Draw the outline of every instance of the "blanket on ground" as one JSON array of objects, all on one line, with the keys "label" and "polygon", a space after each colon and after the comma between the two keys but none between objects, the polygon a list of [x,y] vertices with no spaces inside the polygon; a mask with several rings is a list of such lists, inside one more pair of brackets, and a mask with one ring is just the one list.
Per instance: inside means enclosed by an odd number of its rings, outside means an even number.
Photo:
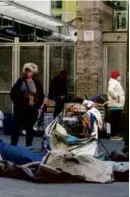
[{"label": "blanket on ground", "polygon": [[102,161],[96,159],[90,156],[78,156],[70,154],[65,154],[58,152],[51,152],[46,155],[42,161],[43,162],[33,162],[23,165],[20,166],[10,162],[4,161],[0,161],[0,177],[8,177],[18,179],[26,180],[35,182],[46,183],[73,183],[78,182],[78,183],[82,182],[109,183],[110,183],[114,181],[114,180],[119,181],[129,181],[129,173],[128,162],[121,162],[121,163]]}]

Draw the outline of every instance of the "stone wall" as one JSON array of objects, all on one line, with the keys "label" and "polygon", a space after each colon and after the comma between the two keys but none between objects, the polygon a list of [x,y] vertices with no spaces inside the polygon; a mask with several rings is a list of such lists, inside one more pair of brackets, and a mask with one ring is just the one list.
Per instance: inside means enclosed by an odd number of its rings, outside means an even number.
[{"label": "stone wall", "polygon": [[[102,92],[102,74],[103,76],[102,69],[102,41],[101,20],[101,2],[99,1],[77,1],[77,17],[80,17],[80,20],[77,21],[77,27],[78,31],[77,36],[78,34],[77,47],[77,77],[76,90],[77,96],[83,97],[86,93],[89,96],[91,96]],[[89,31],[87,30],[92,30],[94,33],[94,40],[92,41],[84,41],[84,31]]]}]

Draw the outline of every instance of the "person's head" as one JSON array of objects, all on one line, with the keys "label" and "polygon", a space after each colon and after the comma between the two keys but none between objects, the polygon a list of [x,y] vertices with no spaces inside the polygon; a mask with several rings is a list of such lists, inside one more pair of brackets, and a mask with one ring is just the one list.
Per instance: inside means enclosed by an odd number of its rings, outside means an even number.
[{"label": "person's head", "polygon": [[64,80],[68,79],[67,78],[68,73],[67,72],[66,70],[61,70],[60,73],[60,78]]},{"label": "person's head", "polygon": [[119,71],[117,70],[113,70],[111,73],[111,78],[119,81],[121,80],[121,76]]},{"label": "person's head", "polygon": [[38,72],[38,66],[36,64],[32,63],[26,63],[25,65],[24,63],[23,69],[23,73],[25,78],[33,78]]}]

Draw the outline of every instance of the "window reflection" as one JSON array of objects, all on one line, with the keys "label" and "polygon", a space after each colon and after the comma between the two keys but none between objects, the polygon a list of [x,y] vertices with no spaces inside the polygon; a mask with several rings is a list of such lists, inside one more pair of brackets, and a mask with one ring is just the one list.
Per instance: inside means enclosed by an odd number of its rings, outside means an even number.
[{"label": "window reflection", "polygon": [[117,29],[127,29],[127,13],[125,12],[117,12],[116,14],[117,18],[116,16],[117,22]]}]

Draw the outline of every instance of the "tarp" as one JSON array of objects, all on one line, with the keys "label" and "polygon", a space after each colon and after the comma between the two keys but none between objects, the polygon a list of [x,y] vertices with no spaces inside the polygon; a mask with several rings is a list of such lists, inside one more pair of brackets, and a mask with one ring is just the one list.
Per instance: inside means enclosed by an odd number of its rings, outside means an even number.
[{"label": "tarp", "polygon": [[71,153],[64,152],[64,155],[63,152],[55,151],[51,153],[50,154],[46,162],[47,165],[56,169],[60,169],[60,170],[68,173],[75,176],[79,176],[83,177],[85,181],[94,182],[104,183],[108,183],[114,181],[113,172],[112,167],[110,168],[105,165],[103,161],[98,160],[84,153],[79,155]]}]

